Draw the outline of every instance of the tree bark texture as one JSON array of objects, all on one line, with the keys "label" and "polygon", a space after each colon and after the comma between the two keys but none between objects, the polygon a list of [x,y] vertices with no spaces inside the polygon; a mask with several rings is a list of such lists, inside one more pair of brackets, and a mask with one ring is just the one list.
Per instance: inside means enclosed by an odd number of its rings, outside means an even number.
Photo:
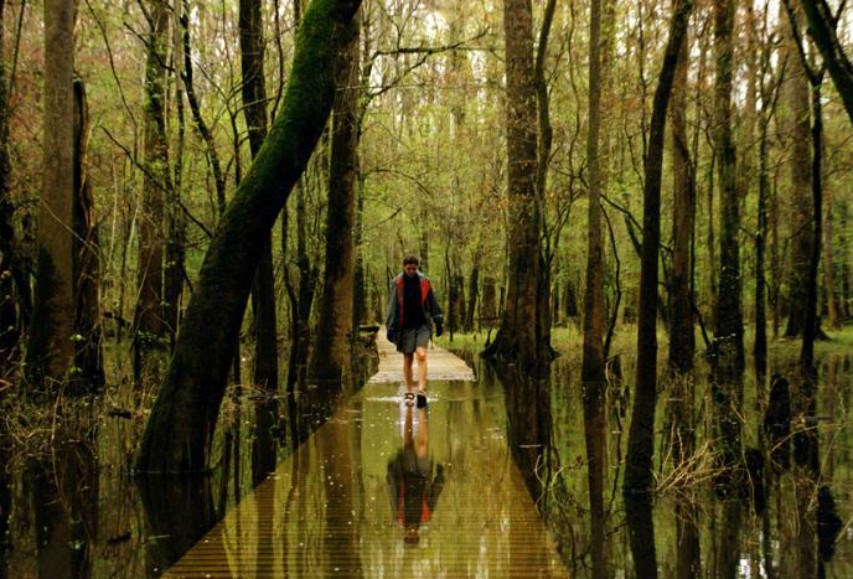
[{"label": "tree bark texture", "polygon": [[171,187],[171,180],[169,176],[168,145],[166,133],[166,56],[169,39],[169,8],[165,0],[151,0],[148,8],[150,29],[148,34],[145,73],[144,142],[144,172],[141,214],[139,223],[138,264],[137,278],[138,290],[134,329],[135,373],[138,380],[143,373],[146,356],[161,345],[159,341],[164,333],[162,302],[164,239],[163,231],[164,215],[164,198]]},{"label": "tree bark texture", "polygon": [[324,278],[318,325],[310,369],[310,379],[320,380],[328,394],[337,394],[343,385],[343,380],[351,374],[351,350],[354,286],[354,245],[353,240],[358,162],[358,109],[360,92],[359,75],[359,57],[360,19],[357,13],[347,34],[336,62],[336,89],[332,117],[332,129],[326,233]]},{"label": "tree bark texture", "polygon": [[720,269],[715,318],[715,337],[718,347],[717,354],[726,359],[721,363],[738,373],[742,372],[744,365],[743,329],[739,249],[740,203],[736,174],[736,151],[732,133],[732,100],[734,64],[733,32],[736,9],[736,0],[715,0],[714,9],[715,66],[716,74],[714,93],[714,121],[713,136],[720,190]]},{"label": "tree bark texture", "polygon": [[189,303],[169,369],[149,418],[136,464],[137,471],[163,473],[205,469],[229,369],[264,237],[271,228],[295,183],[303,172],[322,132],[332,107],[335,89],[334,65],[338,51],[347,37],[351,19],[360,4],[360,0],[314,0],[309,7],[298,35],[292,69],[281,109],[259,154],[238,189],[212,240],[203,262],[195,291]]},{"label": "tree bark texture", "polygon": [[[15,234],[13,223],[14,205],[10,198],[10,187],[11,167],[8,148],[9,132],[9,107],[7,97],[8,86],[5,59],[5,50],[0,45],[0,373],[4,374],[9,366],[19,340],[18,321],[14,283],[14,240]],[[5,37],[5,0],[0,0],[0,38]]]},{"label": "tree bark texture", "polygon": [[73,54],[73,3],[66,0],[49,0],[45,6],[44,143],[43,184],[39,219],[37,271],[34,309],[27,354],[27,369],[30,380],[48,387],[48,381],[58,382],[64,380],[74,358],[74,350],[72,341],[74,318],[74,271],[72,255],[72,202],[74,194],[74,172],[73,167],[74,139]]},{"label": "tree bark texture", "polygon": [[[257,156],[267,133],[267,123],[265,81],[263,62],[264,54],[264,43],[260,0],[240,0],[239,11],[243,109],[245,117],[251,154],[254,160]],[[275,392],[278,386],[278,362],[275,294],[271,230],[262,245],[261,258],[254,278],[252,292],[255,338],[255,349],[253,375],[253,383]]]},{"label": "tree bark texture", "polygon": [[690,281],[691,277],[691,251],[694,217],[695,195],[695,181],[687,133],[687,81],[688,63],[686,42],[675,73],[671,107],[672,131],[674,212],[672,226],[672,270],[670,292],[670,324],[669,367],[678,373],[686,374],[692,371],[695,346],[693,316]]},{"label": "tree bark texture", "polygon": [[94,199],[87,171],[87,153],[90,127],[85,87],[81,79],[74,79],[74,131],[75,135],[73,225],[74,233],[73,256],[75,288],[75,364],[74,381],[78,383],[82,392],[100,389],[104,383],[101,350],[101,335],[99,299],[100,270],[98,233]]},{"label": "tree bark texture", "polygon": [[674,4],[670,32],[654,97],[645,167],[643,231],[638,326],[636,385],[629,435],[623,491],[627,494],[651,490],[653,485],[652,468],[654,438],[655,408],[657,397],[657,342],[656,329],[658,290],[658,259],[660,240],[660,196],[666,115],[678,60],[687,35],[687,24],[693,5],[692,0],[677,0]]},{"label": "tree bark texture", "polygon": [[604,520],[604,498],[606,447],[605,389],[604,342],[605,322],[603,278],[604,274],[604,249],[601,208],[602,181],[599,155],[601,119],[602,0],[592,0],[590,22],[589,101],[589,113],[587,143],[587,156],[589,169],[588,218],[588,252],[587,256],[582,373],[585,442],[587,454],[593,578],[606,577],[606,562],[604,554],[605,525]]},{"label": "tree bark texture", "polygon": [[798,57],[797,41],[790,27],[785,34],[788,56],[784,89],[784,101],[786,105],[786,128],[791,147],[790,162],[791,189],[787,196],[790,201],[790,217],[786,220],[790,225],[789,276],[787,282],[789,315],[784,335],[789,338],[803,335],[805,323],[808,276],[812,250],[813,233],[811,183],[810,110],[809,82],[803,65]]},{"label": "tree bark texture", "polygon": [[543,261],[541,243],[541,216],[536,195],[537,144],[536,97],[533,75],[533,51],[532,12],[530,0],[507,0],[504,4],[504,22],[506,45],[506,87],[507,101],[506,116],[510,229],[507,241],[509,245],[508,291],[500,328],[495,340],[483,354],[487,357],[514,360],[527,371],[538,372],[546,366],[551,356],[549,338],[550,324],[543,323],[549,316],[547,288],[543,288]]}]

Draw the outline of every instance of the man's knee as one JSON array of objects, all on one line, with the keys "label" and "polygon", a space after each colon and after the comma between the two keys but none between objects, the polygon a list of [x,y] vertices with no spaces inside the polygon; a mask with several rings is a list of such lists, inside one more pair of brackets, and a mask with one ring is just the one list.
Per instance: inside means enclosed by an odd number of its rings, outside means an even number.
[{"label": "man's knee", "polygon": [[419,363],[426,361],[427,355],[427,354],[426,350],[420,349],[418,349],[416,353],[417,357]]}]

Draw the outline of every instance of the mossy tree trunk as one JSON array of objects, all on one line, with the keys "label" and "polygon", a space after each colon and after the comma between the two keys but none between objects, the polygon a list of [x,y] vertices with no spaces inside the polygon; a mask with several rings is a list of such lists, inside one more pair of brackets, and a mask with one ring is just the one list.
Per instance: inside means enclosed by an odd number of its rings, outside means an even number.
[{"label": "mossy tree trunk", "polygon": [[686,39],[688,19],[693,6],[692,0],[677,0],[674,4],[669,36],[654,98],[645,166],[643,232],[638,323],[636,386],[630,426],[623,491],[627,494],[649,491],[653,486],[652,467],[655,415],[657,396],[657,341],[656,330],[658,291],[658,260],[660,240],[660,197],[666,115],[681,48]]},{"label": "mossy tree trunk", "polygon": [[43,182],[38,237],[38,257],[34,309],[27,352],[27,370],[29,379],[47,389],[65,380],[74,359],[72,336],[74,331],[74,271],[72,255],[72,205],[74,181],[73,159],[74,149],[73,40],[73,4],[64,0],[49,0],[45,5],[44,134]]},{"label": "mossy tree trunk", "polygon": [[149,29],[146,45],[144,128],[144,172],[141,215],[139,222],[138,267],[137,273],[138,299],[135,312],[134,335],[134,371],[137,381],[151,371],[156,379],[156,361],[148,359],[152,352],[159,350],[162,345],[160,341],[165,331],[162,306],[163,301],[164,213],[164,197],[171,187],[168,157],[168,143],[166,133],[166,56],[169,39],[169,8],[165,0],[151,0],[147,9]]},{"label": "mossy tree trunk", "polygon": [[357,14],[348,30],[335,64],[336,90],[332,118],[331,145],[326,233],[324,283],[315,343],[308,378],[319,380],[325,394],[334,395],[340,393],[345,381],[351,374],[351,339],[353,327],[354,269],[354,244],[353,240],[358,162],[358,120],[360,88],[359,78],[360,62],[359,40],[360,36],[360,16]]},{"label": "mossy tree trunk", "polygon": [[218,228],[203,261],[198,280],[178,336],[174,355],[148,421],[136,464],[137,472],[166,473],[206,469],[216,423],[237,338],[264,240],[297,180],[303,172],[328,119],[335,93],[334,63],[353,16],[360,4],[360,0],[314,0],[308,8],[298,35],[292,68],[281,109],[255,161],[241,183]]}]

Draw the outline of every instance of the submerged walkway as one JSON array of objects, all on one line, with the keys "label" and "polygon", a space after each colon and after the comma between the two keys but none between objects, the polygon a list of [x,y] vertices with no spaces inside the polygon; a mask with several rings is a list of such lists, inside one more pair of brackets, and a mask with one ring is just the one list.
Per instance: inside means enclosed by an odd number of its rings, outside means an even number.
[{"label": "submerged walkway", "polygon": [[[429,408],[406,406],[401,400],[399,355],[380,344],[381,369],[368,385],[302,445],[167,572],[166,577],[263,578],[271,577],[422,578],[543,578],[567,576],[506,444],[503,391],[462,380],[464,362],[440,349],[430,352]],[[435,378],[447,375],[457,376],[454,382]]]}]

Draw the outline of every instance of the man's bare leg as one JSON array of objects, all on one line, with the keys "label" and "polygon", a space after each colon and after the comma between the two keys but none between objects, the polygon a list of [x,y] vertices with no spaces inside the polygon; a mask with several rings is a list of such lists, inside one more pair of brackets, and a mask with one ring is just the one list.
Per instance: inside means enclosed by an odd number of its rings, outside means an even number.
[{"label": "man's bare leg", "polygon": [[418,374],[418,392],[423,393],[425,392],[427,380],[427,349],[422,347],[416,347],[416,353],[419,365]]},{"label": "man's bare leg", "polygon": [[412,392],[414,386],[413,373],[412,366],[414,358],[414,354],[404,354],[403,359],[403,373],[405,384],[406,384],[407,392]]}]

